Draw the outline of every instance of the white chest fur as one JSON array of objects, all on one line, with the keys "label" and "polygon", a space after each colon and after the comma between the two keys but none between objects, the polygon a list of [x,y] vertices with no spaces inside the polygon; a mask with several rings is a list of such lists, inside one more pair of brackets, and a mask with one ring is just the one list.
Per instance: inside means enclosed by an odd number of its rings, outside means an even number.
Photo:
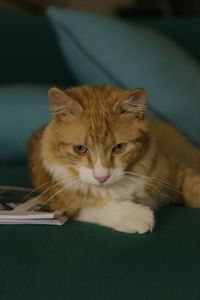
[{"label": "white chest fur", "polygon": [[46,170],[50,173],[52,177],[66,187],[66,189],[75,190],[79,189],[84,193],[90,192],[94,194],[95,197],[100,197],[105,199],[108,198],[111,200],[121,200],[121,201],[125,200],[134,201],[134,197],[140,198],[144,196],[145,192],[144,190],[146,179],[142,178],[135,178],[128,176],[121,179],[121,180],[109,185],[100,185],[98,186],[86,183],[81,180],[78,177],[76,178],[71,177],[66,166],[60,166],[54,165],[43,159],[43,164]]}]

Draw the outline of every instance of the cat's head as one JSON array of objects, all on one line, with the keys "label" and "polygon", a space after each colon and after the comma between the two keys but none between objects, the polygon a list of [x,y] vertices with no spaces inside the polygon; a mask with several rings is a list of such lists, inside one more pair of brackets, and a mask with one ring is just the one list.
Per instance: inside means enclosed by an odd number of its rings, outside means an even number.
[{"label": "cat's head", "polygon": [[69,176],[75,177],[82,182],[97,186],[107,186],[118,182],[123,179],[125,173],[132,165],[137,163],[143,156],[148,146],[149,132],[144,116],[147,95],[144,89],[124,90],[110,86],[104,86],[98,87],[86,86],[75,87],[65,91],[55,88],[49,89],[49,98],[51,103],[52,119],[51,123],[47,127],[43,142],[43,146],[48,167],[55,174],[59,173],[59,168]]}]

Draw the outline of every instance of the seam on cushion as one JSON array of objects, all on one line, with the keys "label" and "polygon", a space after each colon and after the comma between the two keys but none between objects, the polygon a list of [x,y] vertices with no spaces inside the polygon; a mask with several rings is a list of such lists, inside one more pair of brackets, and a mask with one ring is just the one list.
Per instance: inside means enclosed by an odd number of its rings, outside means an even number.
[{"label": "seam on cushion", "polygon": [[[57,23],[63,31],[67,33],[68,36],[79,49],[81,49],[82,53],[91,61],[93,62],[95,66],[99,68],[102,72],[116,84],[125,89],[128,89],[128,87],[119,80],[111,73],[110,72],[105,66],[101,64],[99,60],[92,54],[88,51],[72,31],[65,25],[65,28],[58,20]],[[156,110],[152,105],[149,105],[148,107],[150,111],[156,115],[159,119],[168,123],[174,123],[169,119],[171,118],[166,117],[161,113]],[[187,134],[181,129],[180,130],[179,126],[175,125],[176,128],[190,141],[195,145],[199,146],[199,144],[195,139],[191,137]]]},{"label": "seam on cushion", "polygon": [[122,88],[126,88],[123,83],[122,83],[114,76],[98,61],[96,57],[90,53],[88,51],[81,43],[80,41],[69,28],[64,27],[61,23],[58,22],[59,26],[61,27],[63,31],[66,31],[68,35],[77,47],[82,50],[83,54],[97,66],[105,75],[118,85],[122,87]]},{"label": "seam on cushion", "polygon": [[[80,41],[69,28],[64,27],[60,22],[57,22],[61,28],[64,32],[67,32],[67,34],[74,43],[90,61],[92,61],[96,67],[97,67],[109,78],[117,85],[121,87],[122,88],[127,89],[129,88],[125,85],[113,75],[110,71],[105,68],[105,66],[100,63],[97,58],[93,55],[82,45]],[[149,109],[153,112],[160,118],[167,121],[167,118],[166,118],[151,105],[149,105]]]}]

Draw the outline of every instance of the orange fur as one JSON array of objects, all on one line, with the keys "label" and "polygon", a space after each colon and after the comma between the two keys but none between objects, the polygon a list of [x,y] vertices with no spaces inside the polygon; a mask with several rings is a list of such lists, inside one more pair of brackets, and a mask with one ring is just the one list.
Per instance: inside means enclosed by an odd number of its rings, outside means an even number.
[{"label": "orange fur", "polygon": [[[35,133],[29,141],[29,168],[33,185],[42,193],[40,200],[48,204],[53,209],[62,209],[71,217],[75,217],[84,206],[101,206],[113,199],[112,191],[121,185],[126,184],[126,180],[134,177],[146,179],[143,196],[133,196],[133,201],[155,208],[164,204],[174,203],[178,204],[183,203],[190,206],[200,207],[200,193],[197,185],[200,180],[199,172],[200,151],[186,140],[173,126],[144,117],[144,107],[143,103],[145,95],[144,91],[140,89],[127,91],[109,86],[96,87],[92,86],[78,86],[62,92],[55,88],[50,90],[50,96],[52,111],[52,121],[45,127]],[[56,170],[62,169],[62,178],[65,178],[65,171],[69,181],[75,179],[80,181],[78,168],[80,164],[91,171],[99,159],[104,168],[113,169],[121,168],[126,172],[134,172],[134,174],[124,174],[124,178],[119,180],[108,186],[101,185],[93,187],[90,183],[73,187],[75,183],[67,186],[66,180],[58,180]],[[73,145],[85,145],[89,150],[88,154],[80,155],[74,152]],[[115,154],[110,150],[118,143],[126,144],[125,149],[120,153]]]}]

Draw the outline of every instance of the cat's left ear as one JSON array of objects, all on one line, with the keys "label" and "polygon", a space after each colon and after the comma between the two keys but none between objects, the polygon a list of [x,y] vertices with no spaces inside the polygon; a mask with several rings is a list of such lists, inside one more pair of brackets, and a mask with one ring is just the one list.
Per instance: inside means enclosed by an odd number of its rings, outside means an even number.
[{"label": "cat's left ear", "polygon": [[60,117],[67,116],[71,116],[76,115],[82,112],[82,107],[79,103],[66,93],[63,91],[55,87],[51,88],[50,88],[48,92],[48,96],[51,104],[51,109],[53,117],[54,116]]},{"label": "cat's left ear", "polygon": [[133,116],[133,117],[137,119],[141,119],[145,116],[144,115],[146,108],[147,94],[145,90],[141,88],[137,88],[139,89],[136,89],[125,91],[122,92],[122,96],[121,96],[116,108],[119,113],[124,114],[126,113]]}]

